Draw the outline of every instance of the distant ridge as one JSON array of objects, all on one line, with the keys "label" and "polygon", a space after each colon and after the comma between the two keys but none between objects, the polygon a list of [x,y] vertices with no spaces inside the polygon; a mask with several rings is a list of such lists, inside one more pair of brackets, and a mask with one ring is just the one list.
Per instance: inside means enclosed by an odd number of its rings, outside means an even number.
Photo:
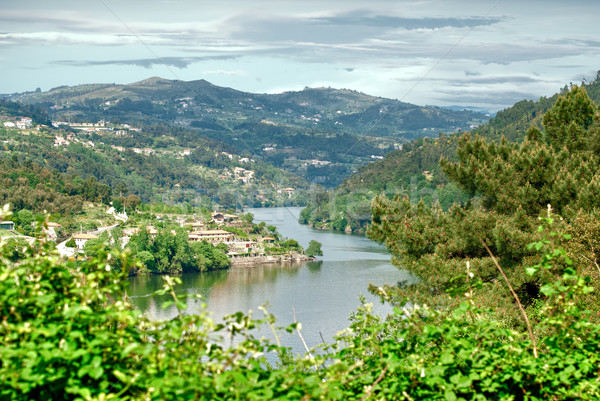
[{"label": "distant ridge", "polygon": [[420,106],[395,100],[372,96],[354,90],[329,88],[307,88],[275,94],[261,94],[245,92],[215,85],[203,79],[190,81],[170,80],[159,77],[150,77],[143,80],[127,84],[87,84],[61,87],[45,92],[31,92],[10,96],[14,100],[46,110],[52,120],[65,121],[115,121],[139,127],[162,126],[163,132],[171,128],[191,130],[199,137],[206,137],[225,142],[240,154],[247,154],[326,186],[337,185],[360,165],[369,163],[410,140],[424,136],[435,137],[441,132],[450,133],[469,129],[488,120],[483,114],[463,110],[455,111],[433,106]]}]

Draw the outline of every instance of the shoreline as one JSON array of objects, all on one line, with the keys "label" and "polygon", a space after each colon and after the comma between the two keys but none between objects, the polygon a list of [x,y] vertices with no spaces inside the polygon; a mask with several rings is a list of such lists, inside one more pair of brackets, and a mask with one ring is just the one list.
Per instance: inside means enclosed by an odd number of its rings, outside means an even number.
[{"label": "shoreline", "polygon": [[292,254],[274,255],[246,256],[242,256],[231,258],[231,266],[244,266],[251,267],[255,265],[269,264],[284,263],[297,262],[312,261],[317,260],[316,258],[307,256],[307,255],[296,253],[292,253]]}]

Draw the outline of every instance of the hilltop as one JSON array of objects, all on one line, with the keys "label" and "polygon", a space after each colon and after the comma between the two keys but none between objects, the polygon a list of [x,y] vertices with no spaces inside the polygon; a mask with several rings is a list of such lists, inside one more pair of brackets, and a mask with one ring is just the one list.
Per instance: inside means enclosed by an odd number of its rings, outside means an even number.
[{"label": "hilltop", "polygon": [[[27,104],[47,105],[52,118],[63,115],[78,115],[77,111],[86,111],[108,119],[119,117],[132,106],[144,106],[135,102],[151,102],[144,107],[133,107],[141,114],[158,120],[188,125],[195,121],[210,121],[213,116],[225,124],[226,120],[241,121],[251,119],[261,121],[268,118],[274,122],[299,127],[309,127],[315,130],[331,129],[335,132],[375,136],[407,137],[412,135],[421,136],[419,131],[434,129],[444,131],[469,128],[473,120],[480,120],[483,114],[462,110],[443,109],[433,106],[420,106],[395,100],[371,96],[354,90],[326,88],[306,88],[301,91],[292,91],[279,94],[255,94],[214,85],[203,79],[192,81],[170,80],[157,77],[153,77],[130,84],[87,84],[70,87],[62,86],[43,92],[31,92],[11,95],[11,99]],[[218,111],[217,115],[209,115]]]},{"label": "hilltop", "polygon": [[183,81],[154,77],[130,84],[90,84],[58,87],[45,92],[39,91],[11,95],[9,99],[45,109],[52,120],[72,122],[101,120],[138,126],[152,124],[183,127],[208,137],[229,143],[235,153],[247,153],[291,172],[299,174],[309,181],[331,187],[337,185],[359,167],[379,158],[411,139],[469,129],[486,121],[487,117],[483,114],[464,110],[457,111],[430,106],[419,106],[395,100],[372,96],[352,90],[327,88],[307,88],[303,90],[278,94],[254,94],[214,85],[205,80]]}]

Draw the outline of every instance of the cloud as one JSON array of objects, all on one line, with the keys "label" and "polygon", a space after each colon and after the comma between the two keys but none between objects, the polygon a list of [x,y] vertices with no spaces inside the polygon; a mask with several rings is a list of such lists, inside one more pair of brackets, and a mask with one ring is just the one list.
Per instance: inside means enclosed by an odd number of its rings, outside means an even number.
[{"label": "cloud", "polygon": [[203,71],[203,74],[208,75],[217,75],[236,76],[246,76],[250,75],[245,71],[241,70],[213,70],[209,71]]},{"label": "cloud", "polygon": [[188,57],[163,57],[139,59],[109,60],[61,60],[53,62],[54,64],[85,67],[88,66],[115,65],[123,65],[138,66],[146,68],[151,68],[155,65],[166,65],[182,69],[187,67],[191,64],[204,61],[223,60],[231,60],[241,57],[238,55],[224,55],[220,56],[210,56]]},{"label": "cloud", "polygon": [[317,43],[332,44],[355,43],[374,38],[383,37],[395,31],[437,30],[444,28],[472,28],[476,26],[486,26],[493,25],[506,20],[506,17],[479,17],[453,18],[411,18],[377,14],[367,10],[355,10],[355,11],[329,16],[299,16],[254,14],[246,14],[234,17],[228,20],[223,24],[224,28],[229,30],[232,38],[263,42],[278,42]]},{"label": "cloud", "polygon": [[528,92],[509,90],[505,90],[478,92],[454,91],[445,90],[443,91],[438,91],[436,97],[438,101],[447,104],[467,105],[476,104],[480,104],[491,105],[497,108],[503,108],[508,107],[524,99],[530,100],[539,98],[540,94],[536,94]]},{"label": "cloud", "polygon": [[45,32],[38,32],[0,33],[0,45],[5,46],[58,45],[81,45],[104,46],[112,46],[139,43],[139,39],[132,36],[104,35],[100,34],[58,32],[54,31],[49,31]]},{"label": "cloud", "polygon": [[523,84],[544,83],[547,81],[543,79],[537,79],[530,76],[517,76],[495,76],[477,77],[466,79],[454,78],[451,80],[444,79],[445,84],[451,86],[462,86],[485,85],[494,85],[498,84],[503,85],[512,83],[515,84]]},{"label": "cloud", "polygon": [[425,29],[437,29],[450,27],[457,28],[491,25],[504,21],[506,17],[475,17],[453,18],[409,18],[385,15],[369,15],[369,10],[359,10],[331,17],[314,18],[311,22],[314,24],[338,25],[345,26],[349,25],[354,26],[372,26],[382,28],[389,28],[410,30]]},{"label": "cloud", "polygon": [[572,46],[584,47],[595,48],[600,49],[600,41],[592,39],[578,38],[566,37],[559,39],[549,40],[545,41],[550,44]]}]

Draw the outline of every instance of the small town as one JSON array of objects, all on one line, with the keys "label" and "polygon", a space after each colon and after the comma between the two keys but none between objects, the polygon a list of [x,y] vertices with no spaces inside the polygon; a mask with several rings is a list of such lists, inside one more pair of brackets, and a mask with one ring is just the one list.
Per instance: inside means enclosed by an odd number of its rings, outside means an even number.
[{"label": "small town", "polygon": [[[74,260],[85,258],[92,249],[92,244],[97,246],[106,242],[110,245],[125,248],[133,238],[139,237],[142,233],[153,240],[161,233],[174,236],[183,230],[186,234],[188,243],[203,242],[224,251],[231,265],[251,266],[267,263],[275,263],[311,260],[313,255],[307,256],[295,240],[282,238],[274,226],[253,223],[251,214],[240,215],[215,211],[205,218],[198,218],[191,216],[170,214],[166,215],[156,215],[154,223],[132,225],[130,217],[126,212],[116,212],[114,207],[109,207],[106,211],[106,216],[100,220],[107,225],[114,218],[114,224],[69,233],[57,222],[47,221],[29,223],[33,229],[23,230],[15,226],[15,222],[9,220],[0,222],[0,236],[5,240],[13,240],[24,241],[31,245],[38,241],[54,241],[60,256],[65,259]],[[89,208],[100,209],[104,206],[89,204]],[[23,232],[34,233],[28,236]]]}]

